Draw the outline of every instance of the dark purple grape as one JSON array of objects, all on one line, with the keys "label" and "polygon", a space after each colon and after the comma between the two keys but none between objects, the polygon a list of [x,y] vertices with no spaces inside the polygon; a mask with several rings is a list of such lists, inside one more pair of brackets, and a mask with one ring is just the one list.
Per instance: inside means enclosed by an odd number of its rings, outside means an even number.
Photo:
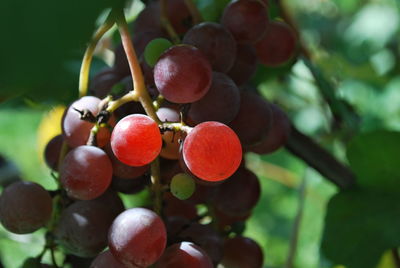
[{"label": "dark purple grape", "polygon": [[164,202],[163,211],[165,215],[169,217],[174,216],[178,216],[193,220],[197,217],[197,210],[194,204],[190,203],[186,201],[180,200],[175,197],[170,193],[169,192],[164,194],[163,198]]},{"label": "dark purple grape", "polygon": [[119,198],[114,192],[107,192],[106,194],[96,199],[87,201],[77,201],[65,209],[61,215],[55,230],[56,241],[68,252],[74,255],[82,257],[94,257],[106,247],[108,230],[114,219],[123,209],[122,201]]},{"label": "dark purple grape", "polygon": [[189,241],[193,242],[202,248],[212,260],[215,265],[222,259],[223,251],[223,243],[222,239],[216,231],[210,226],[197,223],[193,223],[188,227],[183,230],[178,236],[185,241]]},{"label": "dark purple grape", "polygon": [[104,151],[96,147],[84,145],[76,148],[69,152],[64,159],[60,172],[60,181],[69,196],[76,199],[87,200],[93,199],[103,194],[111,183],[112,175],[112,165],[110,160]]},{"label": "dark purple grape", "polygon": [[162,54],[154,68],[154,78],[157,88],[162,95],[169,101],[177,103],[188,103],[196,101],[203,97],[208,91],[211,85],[212,73],[210,64],[203,54],[195,47],[187,45],[180,45],[172,47]]},{"label": "dark purple grape", "polygon": [[90,266],[90,268],[127,268],[123,264],[117,261],[117,260],[108,249],[97,256],[93,261]]},{"label": "dark purple grape", "polygon": [[238,0],[232,1],[225,7],[221,20],[221,24],[225,26],[232,34],[239,43],[253,43],[259,40],[263,35],[266,29],[268,19],[267,10],[265,4],[258,0]]},{"label": "dark purple grape", "polygon": [[285,63],[291,59],[294,55],[296,50],[297,42],[296,34],[290,26],[283,22],[276,21],[272,21],[267,24],[266,32],[262,39],[258,41],[255,45],[257,51],[257,55],[260,60],[264,65],[269,66],[278,66]]},{"label": "dark purple grape", "polygon": [[118,216],[114,221],[109,231],[109,249],[116,259],[128,267],[148,267],[157,261],[164,251],[166,244],[166,228],[161,218],[151,210],[143,208],[133,208],[125,211]]},{"label": "dark purple grape", "polygon": [[33,182],[27,182],[19,181],[7,186],[2,193],[0,197],[0,221],[7,230],[14,233],[21,234],[32,233],[45,225],[50,219],[52,211],[52,200],[48,192],[41,186]]},{"label": "dark purple grape", "polygon": [[58,169],[58,164],[61,150],[62,146],[64,140],[62,135],[61,134],[52,138],[45,147],[44,156],[45,161],[48,167],[55,171],[59,170]]},{"label": "dark purple grape", "polygon": [[155,265],[156,268],[210,268],[214,267],[211,260],[205,251],[198,246],[190,242],[180,242],[172,245],[167,248],[162,256]]},{"label": "dark purple grape", "polygon": [[[70,147],[74,148],[81,145],[85,145],[87,143],[90,133],[90,131],[94,124],[90,122],[86,121],[80,119],[80,114],[77,110],[81,111],[87,109],[95,116],[100,112],[98,107],[101,101],[100,99],[92,96],[85,96],[74,102],[66,109],[63,118],[62,123],[62,127],[63,135],[66,141]],[[101,148],[108,143],[111,135],[110,131],[106,128],[101,128],[97,136],[97,143]]]},{"label": "dark purple grape", "polygon": [[188,116],[190,121],[197,125],[198,124],[207,121],[216,121],[227,124],[233,120],[239,111],[240,101],[240,95],[239,90],[233,81],[226,75],[222,73],[213,72],[212,83],[210,88],[206,95],[199,100],[191,104]]},{"label": "dark purple grape", "polygon": [[[260,184],[257,177],[254,173],[249,170],[245,169],[244,167],[240,167],[234,174],[217,188],[214,199],[213,204],[218,210],[228,215],[233,216],[243,216],[249,213],[254,207],[257,203],[260,197]],[[231,198],[233,196],[236,198]]]},{"label": "dark purple grape", "polygon": [[226,73],[232,66],[234,62],[236,53],[236,41],[228,30],[220,24],[212,22],[204,22],[195,26],[188,31],[183,38],[182,43],[192,45],[198,48],[207,58],[215,71]]},{"label": "dark purple grape", "polygon": [[115,190],[116,191],[127,194],[134,194],[142,191],[146,186],[150,184],[150,176],[148,175],[142,175],[142,176],[132,179],[122,179],[117,177],[113,177],[111,185],[111,188]]},{"label": "dark purple grape", "polygon": [[237,48],[237,52],[236,56],[235,61],[232,67],[229,71],[228,74],[236,84],[238,87],[244,84],[253,76],[256,71],[258,62],[255,48],[251,45],[247,44],[238,44]]},{"label": "dark purple grape", "polygon": [[123,76],[120,75],[122,74],[117,73],[115,69],[113,68],[106,68],[95,75],[93,79],[90,81],[90,85],[89,89],[91,94],[101,99],[105,98],[105,97],[111,93],[111,91],[112,87],[120,81]]},{"label": "dark purple grape", "polygon": [[224,255],[221,263],[224,267],[235,268],[261,268],[263,265],[263,254],[262,250],[258,244],[252,239],[240,236],[235,237],[227,239],[224,244]]},{"label": "dark purple grape", "polygon": [[249,150],[258,154],[266,154],[271,153],[275,151],[284,146],[290,135],[291,125],[289,120],[286,114],[276,105],[272,104],[271,106],[272,110],[272,117],[273,117],[271,130],[269,131],[267,135],[261,143],[252,147],[249,147]]},{"label": "dark purple grape", "polygon": [[241,142],[242,146],[246,147],[252,145],[260,143],[266,136],[271,127],[272,123],[272,113],[270,105],[266,100],[259,96],[253,93],[246,91],[241,91],[241,100],[239,112],[233,121],[229,125],[237,134]]},{"label": "dark purple grape", "polygon": [[251,215],[252,214],[251,211],[245,214],[240,216],[234,215],[235,216],[229,215],[221,211],[216,208],[214,208],[213,211],[214,220],[215,220],[218,226],[221,230],[225,230],[226,226],[229,226],[234,224],[238,222],[243,222],[247,220]]}]

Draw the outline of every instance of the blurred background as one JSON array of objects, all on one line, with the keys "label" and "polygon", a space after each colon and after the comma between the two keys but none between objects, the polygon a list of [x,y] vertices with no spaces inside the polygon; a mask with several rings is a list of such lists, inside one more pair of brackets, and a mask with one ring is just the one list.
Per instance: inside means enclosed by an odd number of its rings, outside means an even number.
[{"label": "blurred background", "polygon": [[[397,0],[287,0],[282,2],[298,28],[303,45],[309,52],[313,63],[310,69],[309,60],[300,55],[297,61],[277,69],[260,68],[252,81],[260,93],[268,99],[279,104],[288,114],[295,126],[304,133],[310,136],[342,162],[346,163],[346,145],[354,130],[351,126],[335,127],[334,119],[321,89],[321,82],[327,82],[332,87],[334,96],[345,103],[350,110],[359,116],[357,131],[364,132],[378,129],[400,130],[400,5]],[[56,7],[50,0],[39,3],[14,3],[10,1],[2,1],[0,9],[4,16],[0,20],[6,26],[0,47],[0,156],[5,159],[0,161],[0,185],[4,186],[16,177],[40,183],[47,189],[55,189],[56,185],[43,161],[43,150],[48,140],[61,132],[60,123],[63,107],[78,96],[78,74],[85,41],[90,36],[107,1],[71,1]],[[334,263],[321,253],[321,242],[324,228],[327,202],[339,189],[284,148],[273,154],[262,156],[250,153],[246,155],[248,167],[259,176],[262,187],[262,196],[246,226],[245,234],[258,242],[264,249],[265,267],[284,267],[289,263],[301,268],[334,267]],[[5,268],[19,267],[26,257],[38,255],[42,248],[44,231],[40,230],[31,235],[15,235],[5,231],[0,225],[0,259]],[[104,40],[93,65],[92,74],[104,67],[110,59],[109,50],[116,38],[111,34]],[[380,257],[378,268],[397,267],[391,252],[387,252]],[[124,196],[124,201],[128,204],[140,205],[146,194],[133,197]],[[133,1],[129,13],[132,19],[144,5],[138,1]],[[211,9],[216,2],[226,3],[227,1],[199,1],[198,6]],[[277,2],[270,0],[270,12],[272,17],[279,15]],[[319,76],[312,73],[312,68],[319,70]],[[42,7],[49,7],[45,15]]]}]

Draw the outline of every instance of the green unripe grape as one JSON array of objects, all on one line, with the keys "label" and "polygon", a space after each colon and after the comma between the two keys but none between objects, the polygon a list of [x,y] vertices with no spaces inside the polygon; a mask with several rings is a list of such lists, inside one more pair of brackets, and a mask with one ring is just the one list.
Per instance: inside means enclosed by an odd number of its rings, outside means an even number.
[{"label": "green unripe grape", "polygon": [[195,183],[192,177],[187,174],[183,173],[179,173],[174,176],[171,181],[170,188],[172,194],[177,198],[181,200],[185,200],[187,199],[194,193],[195,189]]},{"label": "green unripe grape", "polygon": [[156,38],[149,42],[145,48],[144,53],[144,57],[146,62],[150,67],[154,67],[160,56],[163,52],[173,45],[169,40],[162,38]]}]

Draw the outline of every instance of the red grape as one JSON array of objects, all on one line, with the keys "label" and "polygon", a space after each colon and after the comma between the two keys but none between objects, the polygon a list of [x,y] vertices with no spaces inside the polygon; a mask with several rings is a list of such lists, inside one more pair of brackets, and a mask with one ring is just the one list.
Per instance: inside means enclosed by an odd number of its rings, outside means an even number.
[{"label": "red grape", "polygon": [[207,181],[218,181],[226,179],[234,173],[239,166],[242,158],[242,149],[239,139],[232,129],[221,123],[209,121],[199,124],[191,130],[184,141],[183,148],[183,158],[185,163],[191,172],[196,176]]},{"label": "red grape", "polygon": [[154,160],[160,153],[162,145],[162,138],[157,123],[148,116],[139,114],[134,114],[125,117],[117,123],[112,133],[111,142],[111,147],[114,154],[121,162],[131,166],[143,166],[148,164]]},{"label": "red grape", "polygon": [[94,199],[104,193],[110,184],[112,177],[112,164],[105,152],[97,147],[84,145],[76,148],[69,152],[66,156],[61,167],[60,176],[60,181],[70,197],[77,199],[86,200]]},{"label": "red grape", "polygon": [[93,261],[90,266],[90,268],[126,268],[126,266],[125,266],[116,260],[115,258],[109,250],[106,250],[97,256]]},{"label": "red grape", "polygon": [[177,45],[179,46],[174,46],[164,52],[160,57],[154,68],[154,78],[157,88],[162,95],[169,101],[177,103],[188,103],[196,101],[203,97],[210,88],[212,76],[211,65],[199,49],[188,45]]},{"label": "red grape", "polygon": [[20,181],[12,184],[5,188],[0,197],[0,221],[5,228],[11,232],[21,234],[31,233],[44,226],[51,217],[52,209],[52,200],[48,192],[40,185],[32,182],[24,182]]},{"label": "red grape", "polygon": [[258,41],[255,45],[258,57],[263,64],[267,66],[277,66],[282,64],[286,62],[292,58],[296,50],[296,46],[297,42],[296,34],[290,26],[285,23],[277,21],[272,21],[267,24],[267,29],[265,34],[262,39]]},{"label": "red grape", "polygon": [[52,138],[48,143],[45,148],[44,154],[44,158],[47,165],[53,170],[57,171],[58,169],[58,164],[61,150],[62,146],[64,140],[62,135],[61,134]]},{"label": "red grape", "polygon": [[166,228],[161,218],[152,211],[144,208],[133,208],[125,211],[118,216],[114,221],[109,231],[109,246],[110,250],[117,260],[121,262],[128,267],[147,267],[156,262],[162,254],[166,245]]},{"label": "red grape", "polygon": [[263,255],[262,250],[256,242],[249,238],[238,236],[233,238],[227,239],[224,244],[224,253],[223,258],[221,262],[225,267],[234,268],[261,268],[263,265]]},{"label": "red grape", "polygon": [[196,245],[190,242],[183,242],[174,244],[167,248],[162,256],[155,266],[157,268],[210,268],[214,267],[209,257],[203,249]]},{"label": "red grape", "polygon": [[253,75],[256,71],[258,62],[255,48],[251,45],[247,44],[239,44],[237,47],[237,52],[235,61],[232,67],[229,71],[228,74],[236,84],[238,86],[240,86],[247,82]]},{"label": "red grape", "polygon": [[267,10],[265,4],[260,1],[256,0],[237,0],[235,1],[231,1],[229,5],[225,9],[221,19],[221,23],[229,30],[238,42],[243,43],[253,43],[260,39],[263,35],[266,29],[266,25],[268,20]]}]

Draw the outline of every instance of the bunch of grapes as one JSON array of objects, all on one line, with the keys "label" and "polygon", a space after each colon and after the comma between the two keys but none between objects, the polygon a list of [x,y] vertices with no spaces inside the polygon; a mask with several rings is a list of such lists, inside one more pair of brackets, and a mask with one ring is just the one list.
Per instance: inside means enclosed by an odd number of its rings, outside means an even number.
[{"label": "bunch of grapes", "polygon": [[[248,83],[260,63],[270,67],[282,65],[292,59],[296,49],[296,35],[287,24],[268,19],[268,2],[259,0],[238,0],[230,2],[224,9],[219,23],[201,21],[197,13],[184,0],[150,1],[132,25],[133,39],[127,41],[115,49],[115,62],[113,66],[97,74],[90,83],[90,96],[83,96],[66,108],[62,121],[62,134],[52,139],[45,149],[46,164],[58,174],[59,190],[49,192],[39,185],[31,182],[17,182],[6,188],[0,197],[0,221],[6,229],[17,234],[31,233],[42,227],[48,228],[46,245],[49,249],[60,248],[70,255],[91,259],[90,267],[155,267],[159,268],[202,267],[262,267],[263,254],[259,245],[251,239],[242,236],[244,223],[250,216],[260,196],[260,185],[257,176],[244,165],[243,152],[272,153],[285,144],[290,132],[290,121],[281,109],[258,95]],[[125,208],[117,192],[135,194],[146,189],[152,193],[153,201],[147,208]],[[128,47],[133,43],[133,57]]]}]

